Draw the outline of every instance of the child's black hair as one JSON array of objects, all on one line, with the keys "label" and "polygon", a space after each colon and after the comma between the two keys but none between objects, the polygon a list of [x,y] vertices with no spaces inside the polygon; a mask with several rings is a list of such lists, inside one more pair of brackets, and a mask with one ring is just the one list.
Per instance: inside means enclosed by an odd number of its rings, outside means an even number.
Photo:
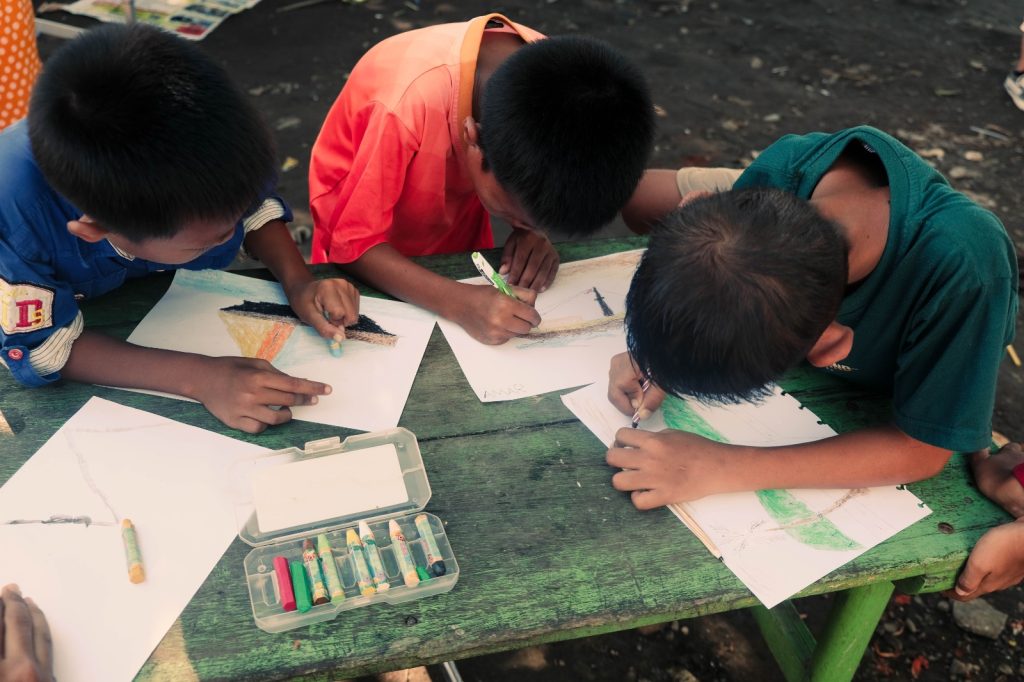
[{"label": "child's black hair", "polygon": [[552,37],[522,46],[501,64],[485,85],[480,124],[480,144],[498,183],[521,204],[537,227],[569,233],[590,233],[612,220],[631,196],[643,172],[652,147],[654,131],[654,111],[646,81],[639,69],[609,45],[583,36]]},{"label": "child's black hair", "polygon": [[733,402],[765,396],[766,386],[802,360],[836,316],[846,287],[848,246],[838,227],[821,216],[808,202],[776,189],[746,189],[720,193],[697,199],[674,211],[655,227],[627,296],[627,344],[635,361],[657,386],[674,395],[690,395],[708,401]]},{"label": "child's black hair", "polygon": [[33,91],[28,119],[31,148],[43,175],[54,188],[103,227],[135,241],[174,236],[187,221],[236,220],[270,188],[275,177],[273,140],[258,114],[222,68],[192,44],[169,33],[143,24],[99,26],[62,47],[49,59]]}]

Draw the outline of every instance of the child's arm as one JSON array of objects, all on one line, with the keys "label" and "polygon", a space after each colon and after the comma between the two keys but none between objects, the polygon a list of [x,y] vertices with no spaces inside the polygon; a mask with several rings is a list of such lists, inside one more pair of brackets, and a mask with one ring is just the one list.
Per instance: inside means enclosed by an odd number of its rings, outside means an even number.
[{"label": "child's arm", "polygon": [[500,344],[515,336],[526,334],[542,320],[533,305],[537,295],[534,290],[512,287],[520,300],[515,300],[501,293],[493,286],[463,284],[432,272],[416,264],[384,242],[368,250],[357,260],[343,267],[368,284],[395,297],[430,310],[460,325],[475,339],[488,344]]},{"label": "child's arm", "polygon": [[682,198],[691,192],[716,192],[730,190],[735,181],[742,173],[741,169],[691,167],[686,167],[678,170],[658,169],[649,169],[645,173],[629,201],[621,213],[624,221],[631,230],[639,234],[645,234],[656,224],[679,205]]},{"label": "child's arm", "polygon": [[607,464],[627,470],[614,475],[611,482],[616,489],[632,492],[633,503],[640,509],[650,509],[672,503],[697,499],[711,494],[781,488],[853,488],[908,483],[937,475],[952,453],[916,440],[891,425],[861,430],[814,442],[788,446],[758,447],[717,443],[697,435],[671,429],[656,433],[624,428],[617,432],[615,445],[607,452]]},{"label": "child's arm", "polygon": [[274,275],[283,288],[292,308],[303,321],[313,327],[322,336],[329,339],[338,334],[344,336],[344,326],[353,324],[358,321],[359,301],[359,291],[349,282],[341,278],[315,279],[304,262],[283,220],[273,220],[246,235],[244,244],[247,251],[262,262]]},{"label": "child's arm", "polygon": [[958,579],[954,590],[946,591],[945,595],[959,601],[968,601],[986,594],[1011,587],[1024,580],[1024,518],[1017,521],[999,526],[988,531],[978,542],[973,549],[963,570]]},{"label": "child's arm", "polygon": [[314,404],[318,396],[329,394],[332,388],[323,383],[292,377],[279,371],[264,360],[235,357],[210,357],[196,354],[142,347],[86,330],[73,344],[68,361],[60,372],[64,378],[90,383],[126,388],[137,388],[173,393],[197,400],[226,425],[252,433],[262,432],[268,425],[284,423],[292,418],[288,406]]}]

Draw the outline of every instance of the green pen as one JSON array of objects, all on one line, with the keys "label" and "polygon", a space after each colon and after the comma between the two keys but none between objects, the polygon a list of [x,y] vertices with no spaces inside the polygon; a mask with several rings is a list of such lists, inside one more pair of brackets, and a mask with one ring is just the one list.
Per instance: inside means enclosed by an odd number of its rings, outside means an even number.
[{"label": "green pen", "polygon": [[495,271],[479,252],[473,252],[471,255],[471,260],[481,275],[486,279],[502,293],[516,300],[520,300],[500,275]]}]

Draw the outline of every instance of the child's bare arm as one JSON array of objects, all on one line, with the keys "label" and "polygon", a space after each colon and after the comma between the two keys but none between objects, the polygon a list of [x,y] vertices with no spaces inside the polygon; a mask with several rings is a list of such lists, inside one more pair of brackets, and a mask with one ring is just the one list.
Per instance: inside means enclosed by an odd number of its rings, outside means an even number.
[{"label": "child's bare arm", "polygon": [[331,393],[331,387],[325,384],[293,377],[281,372],[263,360],[235,357],[210,357],[196,354],[142,347],[86,330],[74,343],[68,360],[61,372],[64,378],[90,383],[119,387],[147,389],[173,393],[197,400],[226,425],[252,433],[262,432],[268,425],[280,424],[291,419],[290,406],[316,403],[317,396]]},{"label": "child's bare arm", "polygon": [[274,275],[281,284],[292,308],[303,321],[313,327],[323,338],[333,338],[336,334],[344,336],[344,326],[353,324],[358,320],[359,306],[359,292],[350,282],[340,278],[318,279],[314,278],[302,258],[284,222],[280,220],[275,220],[246,235],[245,246],[249,253],[260,260]]},{"label": "child's bare arm", "polygon": [[894,427],[888,426],[857,431],[810,443],[775,447],[754,447],[720,444],[690,433],[672,430],[655,433],[620,428],[614,447],[607,452],[607,464],[626,470],[612,476],[612,484],[616,489],[632,492],[633,503],[640,509],[650,509],[676,502],[691,500],[718,493],[778,488],[850,488],[907,483],[928,478],[939,473],[952,452],[917,441]]},{"label": "child's bare arm", "polygon": [[377,244],[356,261],[344,266],[347,271],[374,287],[398,298],[434,312],[460,325],[472,336],[483,343],[502,344],[514,336],[526,334],[542,320],[533,305],[537,295],[533,290],[512,287],[520,300],[515,300],[501,293],[491,285],[468,285],[457,282],[419,266],[387,244]]},{"label": "child's bare arm", "polygon": [[682,197],[676,182],[676,171],[667,169],[650,169],[645,172],[632,196],[621,212],[623,220],[632,231],[638,234],[646,234],[652,226],[677,207]]}]

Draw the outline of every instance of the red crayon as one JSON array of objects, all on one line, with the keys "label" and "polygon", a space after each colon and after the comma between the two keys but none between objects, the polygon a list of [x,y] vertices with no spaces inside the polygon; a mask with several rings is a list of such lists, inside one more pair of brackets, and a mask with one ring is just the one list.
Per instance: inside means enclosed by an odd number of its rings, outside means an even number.
[{"label": "red crayon", "polygon": [[273,558],[273,563],[281,598],[282,607],[286,611],[293,611],[297,608],[291,581],[288,562],[286,558],[282,556],[278,556]]}]

